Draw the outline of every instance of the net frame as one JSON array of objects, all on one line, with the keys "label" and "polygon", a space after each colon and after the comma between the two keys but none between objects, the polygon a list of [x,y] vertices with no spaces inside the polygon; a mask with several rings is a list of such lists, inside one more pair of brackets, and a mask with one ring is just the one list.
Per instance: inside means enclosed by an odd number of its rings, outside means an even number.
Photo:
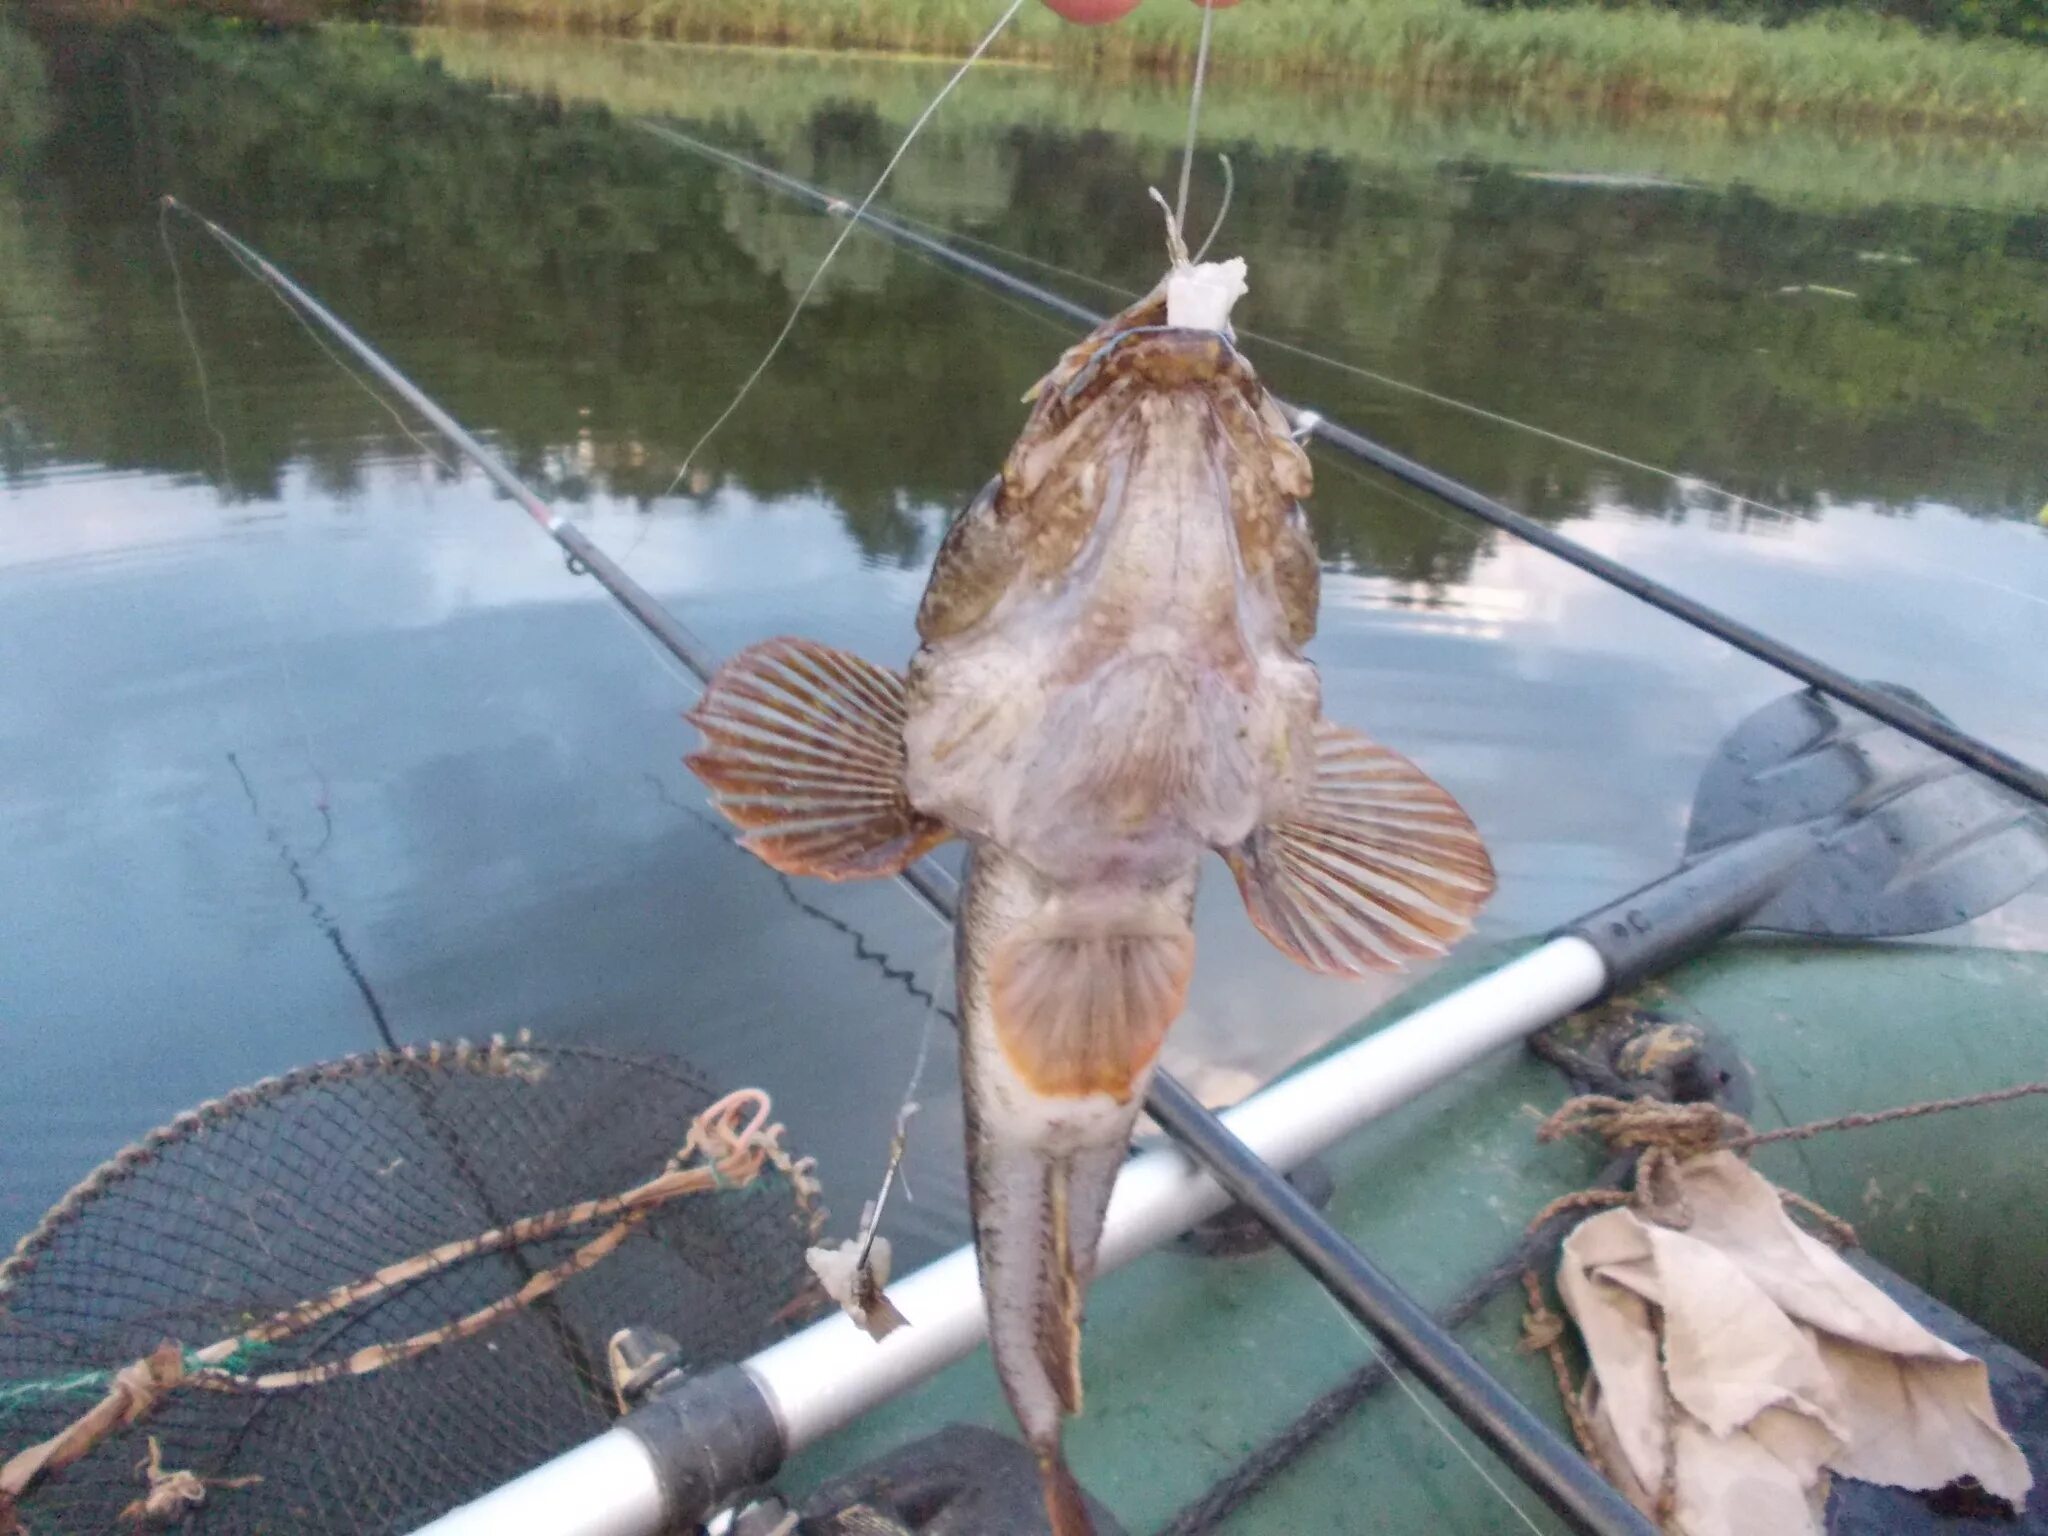
[{"label": "net frame", "polygon": [[[745,1357],[799,1316],[810,1277],[801,1257],[825,1219],[810,1161],[791,1155],[757,1090],[715,1099],[701,1079],[674,1060],[501,1039],[368,1053],[294,1070],[197,1105],[119,1152],[67,1192],[0,1265],[0,1447],[32,1446],[0,1462],[0,1533],[29,1518],[69,1533],[172,1518],[204,1531],[403,1531],[602,1429],[619,1407],[606,1366],[606,1344],[621,1326],[652,1326],[678,1339],[688,1367]],[[58,1467],[43,1451],[90,1419]]]}]

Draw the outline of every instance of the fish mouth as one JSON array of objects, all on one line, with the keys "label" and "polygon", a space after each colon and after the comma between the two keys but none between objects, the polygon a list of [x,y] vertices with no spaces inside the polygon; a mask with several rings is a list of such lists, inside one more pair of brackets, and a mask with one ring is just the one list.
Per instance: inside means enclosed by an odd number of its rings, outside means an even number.
[{"label": "fish mouth", "polygon": [[1070,413],[1078,413],[1115,386],[1129,382],[1161,391],[1226,383],[1249,393],[1258,387],[1254,371],[1226,334],[1213,330],[1158,326],[1131,328],[1109,337],[1061,391]]}]

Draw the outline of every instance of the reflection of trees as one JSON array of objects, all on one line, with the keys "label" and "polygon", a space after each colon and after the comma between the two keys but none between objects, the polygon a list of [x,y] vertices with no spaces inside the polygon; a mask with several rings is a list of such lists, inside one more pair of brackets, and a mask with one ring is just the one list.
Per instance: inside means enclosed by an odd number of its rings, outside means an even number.
[{"label": "reflection of trees", "polygon": [[0,173],[27,153],[46,132],[49,108],[46,77],[41,51],[34,42],[0,13],[0,82],[5,82],[6,90],[0,93]]},{"label": "reflection of trees", "polygon": [[[601,490],[653,502],[682,454],[757,362],[837,228],[589,110],[490,96],[414,60],[401,39],[344,33],[277,39],[131,28],[0,37],[0,140],[37,184],[0,225],[0,472],[19,476],[52,456],[205,476],[240,498],[272,496],[287,461],[310,458],[324,485],[353,486],[364,455],[415,451],[389,422],[348,393],[261,288],[181,231],[187,298],[211,368],[227,466],[202,424],[148,197],[166,187],[249,235],[564,500]],[[1986,212],[1877,208],[1843,220],[1749,199],[1653,191],[1596,194],[1481,168],[1371,177],[1348,159],[1237,144],[1238,196],[1222,244],[1252,261],[1247,324],[1814,515],[1825,496],[1905,505],[1930,489],[1978,510],[2032,510],[2048,492],[2038,460],[2016,451],[2048,407],[2037,359],[2048,352],[2039,221]],[[1060,334],[953,279],[858,236],[760,387],[707,451],[705,483],[829,498],[863,548],[882,561],[922,560],[929,517],[979,486],[1022,421],[1017,396],[1058,350]],[[1160,227],[1141,189],[1168,169],[1156,151],[1113,136],[1013,126],[940,129],[906,164],[893,194],[909,210],[1136,289],[1157,277]],[[1261,358],[1275,383],[1553,522],[1612,498],[1668,516],[1685,508],[1677,488],[1279,354]],[[1317,517],[1330,558],[1422,583],[1457,581],[1480,545],[1469,532],[1327,474]],[[751,149],[842,190],[870,181],[898,132],[867,106],[840,104],[775,117]],[[1854,289],[1853,301],[1778,291],[1794,279]],[[1857,264],[1855,251],[1911,251],[1919,265]],[[333,430],[337,398],[363,422],[355,439]]]}]

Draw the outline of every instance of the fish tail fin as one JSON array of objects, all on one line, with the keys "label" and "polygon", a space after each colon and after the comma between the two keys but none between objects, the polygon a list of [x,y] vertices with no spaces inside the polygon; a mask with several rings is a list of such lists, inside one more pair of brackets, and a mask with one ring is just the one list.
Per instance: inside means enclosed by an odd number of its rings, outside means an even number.
[{"label": "fish tail fin", "polygon": [[1059,1440],[1056,1434],[1048,1446],[1034,1447],[1046,1511],[1053,1536],[1096,1536],[1095,1527],[1088,1511],[1085,1496],[1065,1460]]}]

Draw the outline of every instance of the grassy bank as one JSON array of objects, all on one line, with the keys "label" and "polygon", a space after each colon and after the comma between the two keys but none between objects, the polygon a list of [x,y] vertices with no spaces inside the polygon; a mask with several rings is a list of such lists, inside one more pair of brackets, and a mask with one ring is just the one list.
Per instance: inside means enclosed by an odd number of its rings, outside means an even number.
[{"label": "grassy bank", "polygon": [[[2030,132],[2048,128],[2048,50],[2015,43],[1930,37],[1902,24],[1840,14],[1781,28],[1699,19],[1661,10],[1599,8],[1487,10],[1455,0],[1292,0],[1241,7],[1218,26],[1217,70],[1268,81],[1321,79],[1488,92],[1523,98],[1560,97],[1628,107],[1675,107],[1745,115],[1951,123]],[[836,49],[958,53],[971,46],[1000,10],[994,0],[420,0],[431,21],[504,23],[654,38]],[[1032,6],[999,46],[999,55],[1089,69],[1179,70],[1192,61],[1199,14],[1189,5],[1155,0],[1115,27],[1087,30],[1063,26]]]},{"label": "grassy bank", "polygon": [[[1858,131],[1802,120],[1738,126],[1704,114],[1613,112],[1585,103],[1483,99],[1314,85],[1277,93],[1247,80],[1220,80],[1205,99],[1204,140],[1238,154],[1295,155],[1335,151],[1370,163],[1379,175],[1435,177],[1445,165],[1476,163],[1514,167],[1529,174],[1679,181],[1706,188],[1740,187],[1779,204],[1814,209],[1861,208],[1875,203],[1959,205],[2013,211],[2048,207],[2048,158],[2031,139],[1973,133]],[[916,116],[946,77],[947,66],[868,56],[808,57],[770,50],[739,51],[474,28],[427,28],[414,34],[418,48],[456,77],[570,103],[602,106],[621,116],[677,116],[732,131],[740,142],[788,143],[831,104],[862,103],[898,132]],[[950,100],[930,132],[998,130],[1022,123],[1072,134],[1106,132],[1165,156],[1177,150],[1186,127],[1185,89],[1168,78],[1123,78],[1041,68],[990,68]]]}]

